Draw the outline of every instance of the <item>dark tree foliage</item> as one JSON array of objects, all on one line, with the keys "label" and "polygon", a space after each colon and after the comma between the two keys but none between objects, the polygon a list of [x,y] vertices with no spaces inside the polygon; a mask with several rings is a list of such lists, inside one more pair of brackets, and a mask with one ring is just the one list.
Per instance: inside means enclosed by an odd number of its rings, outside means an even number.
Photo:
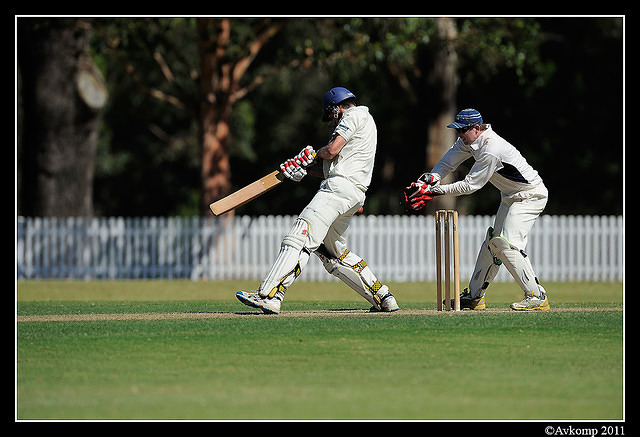
[{"label": "dark tree foliage", "polygon": [[[428,125],[436,112],[438,91],[431,79],[436,66],[439,40],[435,36],[434,18],[337,18],[292,18],[261,49],[238,85],[251,90],[235,102],[230,115],[228,145],[231,190],[237,189],[265,175],[306,145],[323,146],[331,133],[320,120],[322,94],[334,86],[346,86],[358,96],[358,103],[369,106],[378,124],[379,142],[374,178],[367,195],[366,214],[404,214],[400,198],[402,188],[427,170]],[[477,108],[498,133],[514,144],[540,173],[550,191],[547,214],[621,214],[623,202],[623,18],[607,17],[543,18],[457,18],[457,35],[450,47],[456,51],[458,83],[455,97],[459,109]],[[94,214],[108,216],[195,215],[201,213],[201,148],[196,115],[186,108],[198,105],[198,82],[201,72],[197,57],[199,39],[194,20],[114,18],[94,21],[93,59],[101,66],[110,91],[99,140],[94,189]],[[237,210],[237,214],[298,214],[317,189],[320,180],[308,177],[298,184],[288,183]],[[495,214],[500,196],[495,188],[488,186],[459,202],[467,214]],[[230,22],[240,41],[251,41],[250,33],[258,31],[240,17]],[[466,161],[458,173],[461,178],[472,163]],[[168,68],[175,76],[168,82]],[[184,107],[171,98],[178,96]]]}]

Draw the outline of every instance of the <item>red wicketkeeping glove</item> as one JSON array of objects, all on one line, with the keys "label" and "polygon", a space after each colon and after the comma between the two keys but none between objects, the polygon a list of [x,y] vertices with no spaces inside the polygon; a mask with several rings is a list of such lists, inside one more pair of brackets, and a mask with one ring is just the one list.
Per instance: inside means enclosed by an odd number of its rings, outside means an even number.
[{"label": "red wicketkeeping glove", "polygon": [[439,178],[429,173],[425,173],[419,178],[417,182],[414,182],[409,186],[404,189],[405,203],[408,208],[419,211],[430,201],[436,196],[443,194],[433,189],[439,183]]}]

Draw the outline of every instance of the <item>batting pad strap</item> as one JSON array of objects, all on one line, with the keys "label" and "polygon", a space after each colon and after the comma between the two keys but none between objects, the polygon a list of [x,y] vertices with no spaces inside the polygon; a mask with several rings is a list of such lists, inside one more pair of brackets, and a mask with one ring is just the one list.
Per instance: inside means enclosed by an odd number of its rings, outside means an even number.
[{"label": "batting pad strap", "polygon": [[331,274],[337,277],[372,304],[378,308],[380,307],[381,299],[388,292],[388,288],[383,285],[371,271],[364,260],[349,250],[345,250],[338,258],[334,258],[329,255],[325,249],[321,246],[315,253],[321,259],[326,270]]},{"label": "batting pad strap", "polygon": [[261,296],[272,298],[279,292],[284,293],[300,274],[306,265],[310,255],[310,251],[306,248],[309,226],[306,220],[298,218],[288,233],[283,239],[280,250],[277,257],[270,270],[263,281],[258,291]]},{"label": "batting pad strap", "polygon": [[382,287],[382,285],[375,275],[372,272],[365,261],[353,252],[345,251],[345,254],[339,259],[339,263],[350,268],[361,278],[363,285],[375,295]]},{"label": "batting pad strap", "polygon": [[338,262],[342,262],[344,259],[350,252],[347,248],[337,259]]},{"label": "batting pad strap", "polygon": [[293,270],[284,275],[276,286],[271,289],[267,295],[267,297],[272,298],[276,295],[277,292],[285,293],[289,285],[300,275],[301,271],[300,263],[298,262]]}]

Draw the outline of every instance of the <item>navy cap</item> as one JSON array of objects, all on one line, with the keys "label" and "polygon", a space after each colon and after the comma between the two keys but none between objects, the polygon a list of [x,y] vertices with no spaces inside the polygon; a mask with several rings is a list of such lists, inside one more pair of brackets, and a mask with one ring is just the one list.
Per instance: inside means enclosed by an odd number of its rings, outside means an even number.
[{"label": "navy cap", "polygon": [[481,114],[477,110],[469,108],[461,111],[457,114],[455,118],[455,122],[446,126],[449,128],[454,128],[454,129],[467,127],[482,124],[483,120]]}]

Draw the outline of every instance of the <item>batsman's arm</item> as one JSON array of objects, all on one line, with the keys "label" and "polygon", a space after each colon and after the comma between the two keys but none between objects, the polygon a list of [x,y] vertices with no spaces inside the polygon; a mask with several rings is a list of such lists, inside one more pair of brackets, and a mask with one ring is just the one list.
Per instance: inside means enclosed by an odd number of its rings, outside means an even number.
[{"label": "batsman's arm", "polygon": [[323,159],[330,160],[337,156],[345,145],[347,141],[343,137],[339,135],[335,135],[328,144],[319,149],[316,153],[317,157]]},{"label": "batsman's arm", "polygon": [[306,169],[309,175],[319,178],[324,178],[323,166],[322,161],[316,161],[310,166]]}]

